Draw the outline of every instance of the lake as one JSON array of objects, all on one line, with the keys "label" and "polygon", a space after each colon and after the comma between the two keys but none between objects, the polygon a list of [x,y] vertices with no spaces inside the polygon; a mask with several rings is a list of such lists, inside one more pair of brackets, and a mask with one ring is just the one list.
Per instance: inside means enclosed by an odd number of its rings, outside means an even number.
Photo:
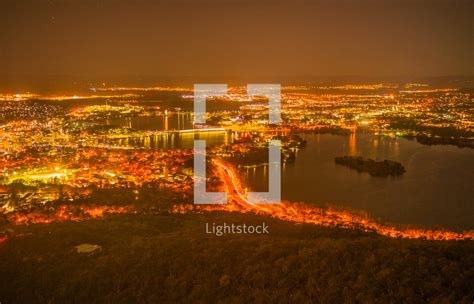
[{"label": "lake", "polygon": [[[367,211],[371,216],[389,222],[443,227],[456,230],[474,229],[474,150],[466,148],[462,149],[447,145],[430,146],[422,145],[412,140],[363,134],[347,136],[323,134],[301,134],[307,141],[307,146],[298,151],[295,163],[284,165],[282,169],[282,198],[291,201],[297,201],[326,206],[337,206]],[[234,142],[234,133],[210,133],[197,134],[187,133],[115,140],[115,144],[165,150],[170,149],[192,148],[194,139],[205,139],[208,145]],[[334,157],[344,155],[362,156],[378,160],[388,159],[401,162],[407,171],[402,177],[372,177],[367,173],[360,173],[334,163]],[[164,116],[136,117],[106,121],[108,125],[126,126],[139,130],[175,130],[192,129],[192,116],[187,114]],[[268,191],[268,173],[265,167],[246,170],[245,177],[250,187],[257,191]]]},{"label": "lake", "polygon": [[[362,134],[347,136],[320,134],[305,134],[301,136],[307,140],[307,147],[299,150],[295,164],[285,165],[282,170],[282,198],[291,201],[300,201],[320,205],[340,206],[366,211],[373,217],[389,222],[443,227],[456,230],[474,229],[474,149],[461,149],[454,146],[430,146],[422,145],[414,141]],[[372,177],[367,173],[361,173],[334,163],[334,156],[355,155],[381,160],[388,159],[401,162],[407,171],[402,177]],[[261,167],[246,171],[246,176],[250,186],[257,191],[266,191],[268,181],[265,168]]]}]

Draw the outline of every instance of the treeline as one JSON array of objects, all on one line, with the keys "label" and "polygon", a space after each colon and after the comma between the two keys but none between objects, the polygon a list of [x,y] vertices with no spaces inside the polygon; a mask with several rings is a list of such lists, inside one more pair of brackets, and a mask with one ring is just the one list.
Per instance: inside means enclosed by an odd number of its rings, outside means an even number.
[{"label": "treeline", "polygon": [[360,157],[346,156],[336,157],[335,160],[336,164],[345,166],[358,171],[359,172],[366,172],[373,176],[381,177],[390,176],[398,176],[403,174],[406,172],[405,169],[401,163],[392,160],[376,161],[372,159]]},{"label": "treeline", "polygon": [[[213,213],[182,215],[125,215],[110,217],[103,221],[72,222],[15,227],[16,232],[22,236],[14,237],[0,245],[0,299],[2,303],[315,303],[471,303],[474,299],[474,246],[473,242],[439,242],[416,240],[396,240],[356,231],[294,224],[251,215]],[[205,233],[205,223],[237,223],[260,224],[264,221],[269,225],[270,234],[265,236],[249,235],[230,235],[219,237]],[[76,252],[75,246],[85,243],[99,245],[103,250],[90,254]]]},{"label": "treeline", "polygon": [[452,137],[454,138],[446,137],[434,137],[423,135],[418,135],[417,134],[416,139],[419,143],[426,145],[454,145],[460,148],[474,148],[474,140],[466,138]]},{"label": "treeline", "polygon": [[429,126],[420,125],[415,118],[395,117],[390,117],[390,128],[395,129],[400,129],[414,131],[417,135],[406,136],[409,137],[415,137],[419,143],[427,145],[454,145],[462,148],[466,147],[470,148],[474,148],[474,132],[470,130],[458,128],[450,126],[445,127]]}]

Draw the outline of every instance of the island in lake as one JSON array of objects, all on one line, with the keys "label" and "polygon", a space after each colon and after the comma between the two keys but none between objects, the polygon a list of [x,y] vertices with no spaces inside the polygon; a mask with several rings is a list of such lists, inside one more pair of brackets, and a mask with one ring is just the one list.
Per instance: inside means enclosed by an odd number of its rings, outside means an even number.
[{"label": "island in lake", "polygon": [[366,172],[373,176],[381,177],[390,176],[398,176],[404,174],[406,171],[402,164],[398,162],[389,160],[379,161],[374,161],[376,160],[361,157],[349,156],[344,156],[335,158],[335,163],[341,165],[357,170],[359,172]]}]

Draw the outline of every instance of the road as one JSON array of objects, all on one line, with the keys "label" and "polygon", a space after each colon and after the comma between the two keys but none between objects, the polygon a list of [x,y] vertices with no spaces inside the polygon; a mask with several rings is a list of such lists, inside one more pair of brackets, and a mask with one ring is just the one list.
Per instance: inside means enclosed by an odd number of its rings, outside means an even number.
[{"label": "road", "polygon": [[228,205],[218,205],[220,210],[247,212],[256,212],[262,214],[266,214],[282,220],[303,223],[309,223],[329,227],[336,227],[354,229],[374,232],[392,238],[398,238],[436,240],[474,240],[474,231],[466,231],[461,233],[439,229],[430,230],[432,229],[415,228],[381,223],[369,218],[352,214],[346,211],[320,208],[313,206],[283,203],[279,205],[265,205],[252,203],[247,198],[246,192],[243,189],[237,174],[232,167],[219,160],[214,159],[213,162],[216,166],[218,175],[221,177],[224,183],[225,190],[228,194]]},{"label": "road", "polygon": [[259,211],[270,212],[269,207],[264,206],[253,203],[247,199],[247,195],[240,183],[240,180],[236,174],[236,172],[227,165],[221,161],[217,160],[213,160],[213,163],[217,166],[219,173],[222,178],[224,182],[225,187],[228,194],[228,204],[237,204],[240,208],[248,210],[250,209]]}]

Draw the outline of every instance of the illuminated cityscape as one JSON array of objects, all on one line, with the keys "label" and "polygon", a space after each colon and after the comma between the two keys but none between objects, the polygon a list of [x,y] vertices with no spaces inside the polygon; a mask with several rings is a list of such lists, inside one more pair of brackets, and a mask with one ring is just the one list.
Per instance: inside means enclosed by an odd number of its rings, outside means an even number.
[{"label": "illuminated cityscape", "polygon": [[[331,87],[317,86],[293,86],[283,87],[282,109],[283,123],[279,125],[267,125],[268,108],[266,99],[247,97],[243,87],[233,87],[225,97],[208,101],[216,109],[208,113],[208,126],[192,126],[192,90],[172,87],[134,88],[102,88],[101,91],[121,91],[122,95],[94,95],[76,96],[71,100],[87,100],[84,104],[70,104],[68,96],[42,96],[38,94],[20,94],[4,95],[0,113],[4,121],[0,127],[2,207],[7,218],[18,212],[27,215],[30,209],[37,213],[39,207],[51,211],[50,203],[65,201],[72,205],[76,199],[86,199],[101,189],[132,189],[137,192],[144,187],[169,188],[181,198],[192,198],[192,141],[197,138],[209,138],[212,144],[211,152],[214,157],[227,160],[243,169],[266,165],[265,152],[267,140],[283,136],[289,139],[283,141],[283,158],[285,162],[294,161],[297,149],[305,149],[298,134],[316,133],[321,134],[336,134],[349,138],[349,154],[354,153],[355,139],[358,133],[394,138],[407,138],[425,144],[450,144],[474,149],[474,114],[471,94],[455,88],[430,88],[428,84],[374,85],[348,85]],[[151,92],[176,92],[178,106],[163,106],[145,101]],[[136,92],[135,99],[130,99],[130,91]]]},{"label": "illuminated cityscape", "polygon": [[[388,84],[324,86],[311,85],[287,86],[282,87],[282,124],[268,125],[268,101],[264,98],[250,98],[243,87],[230,87],[228,96],[208,99],[207,125],[193,125],[193,90],[177,87],[89,88],[92,94],[67,96],[16,93],[2,95],[0,137],[0,206],[3,229],[0,241],[7,244],[22,236],[22,231],[11,227],[96,220],[119,214],[166,214],[179,215],[224,212],[269,216],[286,222],[311,224],[323,227],[335,227],[376,234],[391,238],[434,240],[473,240],[472,226],[465,225],[455,231],[449,229],[450,225],[427,227],[401,219],[398,224],[374,219],[370,207],[367,211],[321,204],[313,200],[300,203],[285,199],[281,206],[256,205],[247,199],[247,192],[256,187],[251,178],[257,170],[263,174],[259,179],[265,184],[268,167],[267,141],[271,139],[282,139],[283,170],[301,162],[298,156],[306,150],[307,140],[314,146],[314,136],[329,136],[347,141],[342,147],[347,157],[360,157],[358,137],[371,136],[373,150],[389,139],[389,148],[397,157],[402,141],[417,142],[418,146],[456,146],[469,151],[474,148],[474,106],[472,93],[459,88],[434,88],[427,84]],[[194,139],[204,139],[209,143],[207,187],[213,191],[225,191],[231,195],[228,205],[193,206],[193,143]],[[174,94],[172,103],[151,101],[161,99],[163,93]],[[390,172],[370,172],[371,175],[386,175]],[[106,95],[108,91],[120,92],[115,95]]]},{"label": "illuminated cityscape", "polygon": [[265,1],[217,0],[144,1],[0,0],[0,297],[0,303],[385,303],[474,303],[474,101],[472,0],[386,0],[334,1],[269,0]]}]

